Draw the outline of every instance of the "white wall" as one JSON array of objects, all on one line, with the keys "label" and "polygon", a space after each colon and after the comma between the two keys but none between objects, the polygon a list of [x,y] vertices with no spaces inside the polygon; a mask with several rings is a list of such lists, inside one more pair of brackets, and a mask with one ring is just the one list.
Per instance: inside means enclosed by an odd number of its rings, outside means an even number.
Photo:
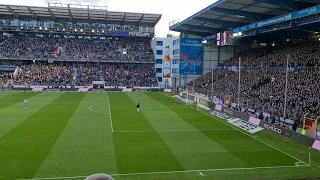
[{"label": "white wall", "polygon": [[[155,62],[157,58],[158,59],[162,59],[162,64],[155,64],[155,68],[160,68],[162,69],[162,73],[156,73],[156,77],[162,77],[162,82],[159,82],[159,83],[162,88],[165,87],[165,83],[167,79],[169,87],[173,87],[172,84],[174,77],[179,77],[178,73],[176,74],[172,73],[172,69],[176,67],[179,73],[179,63],[177,64],[172,64],[174,58],[175,59],[179,59],[179,54],[178,56],[174,55],[176,56],[173,55],[173,50],[180,47],[178,45],[174,46],[173,45],[173,41],[177,39],[178,38],[175,37],[171,38],[154,38],[152,41],[152,47],[154,51],[155,57]],[[163,77],[163,61],[165,56],[165,52],[166,46],[169,46],[169,50],[170,54],[169,55],[171,59],[171,77]],[[158,41],[162,41],[163,43],[163,45],[161,46],[157,46],[156,43]],[[162,50],[163,52],[163,54],[161,55],[157,55],[156,52],[158,50]]]}]

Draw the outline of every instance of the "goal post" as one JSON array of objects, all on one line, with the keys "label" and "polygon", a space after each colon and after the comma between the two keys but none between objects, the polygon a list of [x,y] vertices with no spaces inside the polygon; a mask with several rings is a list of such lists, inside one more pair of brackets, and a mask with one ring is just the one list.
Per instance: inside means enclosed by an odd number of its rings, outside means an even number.
[{"label": "goal post", "polygon": [[210,109],[210,105],[209,107],[210,101],[207,97],[197,96],[197,110],[203,109],[204,110],[209,111]]}]

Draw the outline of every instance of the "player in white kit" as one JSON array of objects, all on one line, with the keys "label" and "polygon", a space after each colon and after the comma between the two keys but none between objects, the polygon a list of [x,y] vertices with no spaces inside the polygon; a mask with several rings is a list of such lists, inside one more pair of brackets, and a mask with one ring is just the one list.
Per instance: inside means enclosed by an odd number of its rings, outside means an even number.
[{"label": "player in white kit", "polygon": [[25,98],[24,103],[24,108],[27,108],[28,101],[27,98]]}]

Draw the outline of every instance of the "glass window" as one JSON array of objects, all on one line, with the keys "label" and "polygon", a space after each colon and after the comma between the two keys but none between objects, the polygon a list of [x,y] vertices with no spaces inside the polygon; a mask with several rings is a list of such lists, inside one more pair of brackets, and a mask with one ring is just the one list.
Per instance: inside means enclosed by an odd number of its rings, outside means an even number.
[{"label": "glass window", "polygon": [[156,73],[162,73],[162,68],[156,68]]},{"label": "glass window", "polygon": [[157,41],[156,44],[158,46],[163,46],[163,41]]},{"label": "glass window", "polygon": [[156,64],[162,64],[162,59],[156,59]]},{"label": "glass window", "polygon": [[156,55],[162,55],[163,53],[163,51],[161,50],[156,50]]}]

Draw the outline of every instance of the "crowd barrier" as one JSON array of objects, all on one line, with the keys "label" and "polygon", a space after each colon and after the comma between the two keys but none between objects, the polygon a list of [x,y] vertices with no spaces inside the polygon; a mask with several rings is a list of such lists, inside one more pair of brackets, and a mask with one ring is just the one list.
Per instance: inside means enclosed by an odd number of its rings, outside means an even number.
[{"label": "crowd barrier", "polygon": [[0,89],[0,91],[9,91],[28,92],[163,92],[164,89],[162,89],[151,87],[136,87],[132,88],[120,87],[112,87],[96,89],[91,87],[82,87],[78,86],[74,87],[68,86],[60,86],[56,87],[48,86],[43,86],[39,87],[17,87],[2,89]]},{"label": "crowd barrier", "polygon": [[[303,135],[294,131],[284,128],[272,123],[252,117],[242,112],[236,111],[230,108],[225,105],[221,106],[222,105],[216,105],[212,107],[211,106],[211,110],[216,112],[222,117],[229,117],[238,118],[260,126],[260,127],[268,130],[274,133],[305,145],[309,147],[313,147],[315,149],[320,150],[320,146],[319,144],[320,142],[310,137],[306,136]],[[187,94],[180,94],[181,97],[187,98],[190,100],[194,101],[196,96],[191,94],[185,95]],[[208,102],[209,106],[207,107],[210,107],[210,102]]]},{"label": "crowd barrier", "polygon": [[315,139],[312,138],[307,136],[302,135],[296,132],[279,126],[266,121],[251,117],[242,112],[234,111],[233,109],[229,109],[228,107],[223,106],[222,108],[222,112],[224,112],[236,118],[239,118],[248,121],[252,123],[257,123],[260,125],[259,126],[272,132],[282,136],[293,140],[294,141],[298,142],[307,146],[310,147],[314,144],[315,140]]}]

